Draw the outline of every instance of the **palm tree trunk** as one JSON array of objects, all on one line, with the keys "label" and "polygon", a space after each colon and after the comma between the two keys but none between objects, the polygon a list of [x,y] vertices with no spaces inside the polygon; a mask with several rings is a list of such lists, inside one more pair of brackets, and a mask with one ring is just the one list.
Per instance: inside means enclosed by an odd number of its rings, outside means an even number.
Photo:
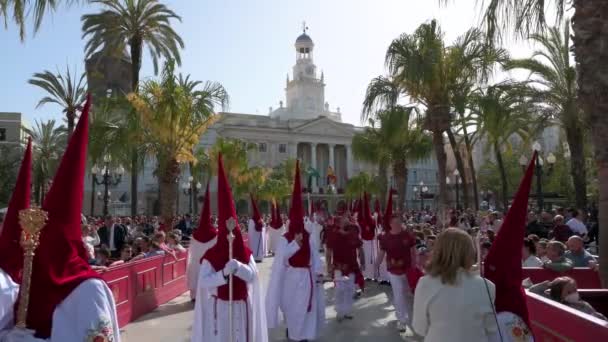
[{"label": "palm tree trunk", "polygon": [[384,199],[387,198],[388,186],[388,176],[387,178],[388,167],[385,163],[381,162],[378,166],[378,170],[380,182],[380,190],[379,188],[380,195],[379,199],[380,197],[382,199],[381,203],[383,203]]},{"label": "palm tree trunk", "polygon": [[476,171],[473,158],[472,152],[473,150],[471,142],[467,131],[466,124],[464,124],[464,114],[460,113],[461,117],[463,130],[463,135],[468,156],[468,161],[469,167],[471,171],[471,177],[473,189],[472,188],[475,210],[475,211],[479,211],[479,194],[476,176]]},{"label": "palm tree trunk", "polygon": [[494,149],[498,166],[501,178],[502,191],[501,196],[502,194],[502,199],[503,211],[506,211],[508,204],[508,197],[507,193],[508,189],[507,178],[503,160],[499,145],[495,143],[493,147]]},{"label": "palm tree trunk", "polygon": [[406,189],[408,175],[408,171],[407,166],[405,160],[397,160],[393,162],[393,173],[395,177],[397,196],[398,207],[402,213],[405,209]]},{"label": "palm tree trunk", "polygon": [[587,207],[586,174],[584,146],[584,140],[582,128],[578,126],[567,126],[565,129],[566,137],[571,156],[570,171],[573,183],[575,194],[575,199],[576,207],[580,209],[584,209]]},{"label": "palm tree trunk", "polygon": [[599,225],[600,229],[599,236],[600,258],[600,276],[604,287],[608,287],[608,133],[608,84],[608,66],[605,62],[608,58],[608,37],[604,32],[604,25],[602,25],[602,18],[608,18],[608,1],[574,1],[573,5],[575,10],[572,22],[574,33],[573,37],[577,71],[579,101],[588,117],[588,121],[593,123],[591,127],[591,135],[594,148],[598,171],[599,189]]},{"label": "palm tree trunk", "polygon": [[159,182],[160,196],[160,214],[166,228],[171,230],[173,219],[176,213],[176,205],[178,193],[178,188],[176,185],[176,180],[180,173],[179,163],[174,159],[167,164],[164,170],[161,171]]},{"label": "palm tree trunk", "polygon": [[465,209],[470,208],[469,203],[469,193],[467,181],[467,176],[462,156],[460,152],[459,146],[451,129],[447,129],[447,134],[455,157],[456,163],[457,168],[460,174],[462,181],[462,191],[464,207]]},{"label": "palm tree trunk", "polygon": [[[139,76],[141,65],[142,44],[142,40],[134,36],[129,43],[131,52],[131,61],[132,67],[131,71],[132,81],[131,90],[136,93],[138,92]],[[138,184],[139,162],[138,152],[135,147],[131,153],[131,215],[135,217],[138,213]],[[132,115],[136,115],[134,112]]]},{"label": "palm tree trunk", "polygon": [[444,209],[447,204],[447,197],[446,174],[446,170],[447,158],[444,147],[444,139],[442,130],[433,130],[433,143],[435,151],[437,161],[438,169],[438,178],[439,190],[438,199],[439,209]]}]

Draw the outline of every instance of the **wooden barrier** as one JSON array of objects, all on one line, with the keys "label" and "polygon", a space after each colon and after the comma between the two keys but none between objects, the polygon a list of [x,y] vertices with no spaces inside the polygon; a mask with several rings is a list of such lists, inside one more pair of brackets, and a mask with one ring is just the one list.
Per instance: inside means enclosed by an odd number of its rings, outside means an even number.
[{"label": "wooden barrier", "polygon": [[[569,342],[608,341],[608,322],[586,314],[552,300],[533,293],[527,292],[527,302],[532,328],[536,342]],[[595,290],[581,290],[581,297],[586,298],[584,292],[588,295]],[[595,303],[590,300],[591,305]]]},{"label": "wooden barrier", "polygon": [[159,256],[119,265],[101,273],[102,277],[107,283],[113,293],[116,304],[119,326],[122,327],[141,316],[150,312],[160,305],[165,303],[187,291],[186,271],[188,256],[188,252],[177,254],[177,260],[171,256]]},{"label": "wooden barrier", "polygon": [[569,271],[561,273],[542,268],[523,268],[523,279],[530,278],[535,285],[546,280],[552,280],[561,276],[568,276],[574,279],[577,283],[577,287],[580,289],[602,289],[601,282],[598,272],[589,268],[575,268]]}]

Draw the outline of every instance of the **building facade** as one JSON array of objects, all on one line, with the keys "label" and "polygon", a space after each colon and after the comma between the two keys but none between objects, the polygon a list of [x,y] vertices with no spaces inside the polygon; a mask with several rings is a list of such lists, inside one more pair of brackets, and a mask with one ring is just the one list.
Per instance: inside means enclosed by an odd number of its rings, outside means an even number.
[{"label": "building facade", "polygon": [[22,114],[13,112],[0,112],[0,145],[6,145],[4,146],[14,145],[18,145],[23,142],[24,134],[23,128],[24,124],[22,120]]}]

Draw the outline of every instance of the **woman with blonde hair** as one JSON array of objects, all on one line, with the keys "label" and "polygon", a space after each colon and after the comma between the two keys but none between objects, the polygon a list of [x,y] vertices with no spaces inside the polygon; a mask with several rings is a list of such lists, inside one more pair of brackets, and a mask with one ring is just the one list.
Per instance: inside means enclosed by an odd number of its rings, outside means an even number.
[{"label": "woman with blonde hair", "polygon": [[479,276],[472,268],[476,261],[476,255],[472,238],[465,232],[457,228],[449,228],[440,234],[436,240],[431,259],[426,268],[426,275],[422,277],[417,285],[414,298],[413,319],[412,327],[417,334],[423,336],[425,342],[443,341],[460,342],[467,342],[488,341],[489,337],[496,331],[496,324],[494,314],[495,287],[493,283]]}]

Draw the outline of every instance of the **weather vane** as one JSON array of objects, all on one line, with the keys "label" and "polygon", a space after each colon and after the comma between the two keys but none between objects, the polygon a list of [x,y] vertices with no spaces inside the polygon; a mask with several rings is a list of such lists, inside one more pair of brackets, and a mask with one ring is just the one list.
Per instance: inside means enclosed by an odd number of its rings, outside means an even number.
[{"label": "weather vane", "polygon": [[302,27],[303,33],[306,33],[308,29],[307,25],[306,27],[306,23],[304,20],[302,23]]}]

